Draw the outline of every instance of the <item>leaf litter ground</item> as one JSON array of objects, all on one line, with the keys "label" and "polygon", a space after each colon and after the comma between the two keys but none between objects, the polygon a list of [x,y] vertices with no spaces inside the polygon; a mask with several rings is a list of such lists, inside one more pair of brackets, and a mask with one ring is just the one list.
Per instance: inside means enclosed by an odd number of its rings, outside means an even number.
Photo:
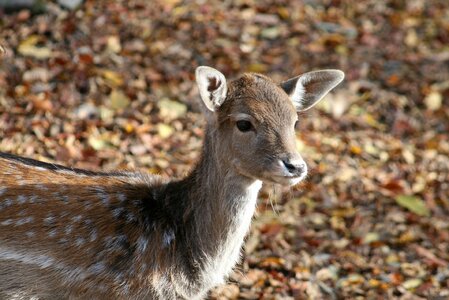
[{"label": "leaf litter ground", "polygon": [[298,146],[311,170],[306,182],[290,190],[269,186],[262,193],[257,215],[248,237],[243,261],[226,285],[211,292],[210,299],[447,299],[449,290],[449,3],[443,0],[387,1],[236,1],[232,2],[154,1],[86,1],[77,11],[68,11],[48,1],[46,13],[34,15],[27,10],[1,15],[0,122],[0,150],[52,162],[92,169],[139,169],[168,176],[184,176],[198,158],[204,126],[193,76],[196,65],[211,65],[231,77],[247,71],[265,73],[279,81],[304,72],[320,68],[340,68],[346,72],[346,82],[322,102],[318,108],[302,114],[298,134]]}]

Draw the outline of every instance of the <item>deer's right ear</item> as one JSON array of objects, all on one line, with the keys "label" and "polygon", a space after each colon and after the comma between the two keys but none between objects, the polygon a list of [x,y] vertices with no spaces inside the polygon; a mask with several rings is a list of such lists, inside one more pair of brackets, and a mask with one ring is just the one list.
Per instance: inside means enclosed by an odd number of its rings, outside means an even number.
[{"label": "deer's right ear", "polygon": [[222,73],[215,69],[210,67],[204,66],[199,66],[195,72],[196,80],[199,90],[201,98],[204,103],[208,109],[212,111],[216,111],[220,107],[224,101],[226,97],[227,89],[227,85],[225,77]]}]

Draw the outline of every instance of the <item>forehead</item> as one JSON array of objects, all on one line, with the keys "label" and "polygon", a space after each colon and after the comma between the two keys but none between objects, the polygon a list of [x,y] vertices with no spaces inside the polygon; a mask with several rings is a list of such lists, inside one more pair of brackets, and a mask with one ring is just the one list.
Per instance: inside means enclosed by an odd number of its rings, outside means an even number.
[{"label": "forehead", "polygon": [[228,96],[229,106],[227,110],[229,114],[238,113],[245,113],[250,115],[260,121],[270,118],[283,119],[285,122],[296,118],[296,109],[286,93],[276,84],[270,79],[262,75],[256,74],[244,74],[243,76],[230,83]]}]

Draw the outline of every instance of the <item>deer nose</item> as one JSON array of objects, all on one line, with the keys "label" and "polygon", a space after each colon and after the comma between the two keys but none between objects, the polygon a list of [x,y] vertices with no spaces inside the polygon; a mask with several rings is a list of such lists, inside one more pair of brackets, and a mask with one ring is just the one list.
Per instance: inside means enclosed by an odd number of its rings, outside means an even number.
[{"label": "deer nose", "polygon": [[282,162],[285,167],[288,171],[290,173],[294,175],[299,175],[303,173],[306,169],[305,162],[301,159],[298,158],[294,159],[290,159],[286,158],[288,159],[282,159]]}]

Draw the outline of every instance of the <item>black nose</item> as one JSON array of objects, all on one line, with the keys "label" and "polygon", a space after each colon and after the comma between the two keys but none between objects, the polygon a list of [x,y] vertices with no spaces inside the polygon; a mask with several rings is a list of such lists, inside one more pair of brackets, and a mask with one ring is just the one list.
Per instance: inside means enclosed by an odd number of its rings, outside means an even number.
[{"label": "black nose", "polygon": [[288,160],[282,160],[282,161],[284,165],[290,173],[295,174],[293,175],[298,175],[303,172],[304,167],[302,162],[296,162]]}]

